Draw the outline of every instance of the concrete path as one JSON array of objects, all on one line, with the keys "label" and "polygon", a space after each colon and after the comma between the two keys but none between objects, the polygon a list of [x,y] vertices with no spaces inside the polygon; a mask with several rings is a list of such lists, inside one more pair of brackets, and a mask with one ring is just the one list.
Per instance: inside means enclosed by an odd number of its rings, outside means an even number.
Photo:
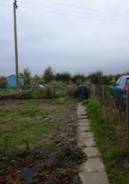
[{"label": "concrete path", "polygon": [[83,148],[84,151],[88,158],[86,162],[81,165],[79,171],[79,175],[82,181],[82,184],[109,184],[108,178],[106,173],[104,165],[101,159],[101,155],[98,149],[97,149],[93,134],[92,133],[90,129],[89,121],[87,118],[85,107],[80,104],[79,103],[77,111],[78,115],[78,146],[82,148]]}]

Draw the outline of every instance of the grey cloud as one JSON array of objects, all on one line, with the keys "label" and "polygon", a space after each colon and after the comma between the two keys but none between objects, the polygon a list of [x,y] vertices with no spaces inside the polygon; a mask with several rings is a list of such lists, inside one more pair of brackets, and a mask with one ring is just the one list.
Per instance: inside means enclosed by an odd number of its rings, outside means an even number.
[{"label": "grey cloud", "polygon": [[[56,10],[50,12],[48,8],[39,7],[39,4],[43,5],[41,0],[35,2],[34,0],[29,1],[22,0],[22,2],[19,0],[19,7],[17,11],[18,21],[18,38],[19,52],[20,72],[27,66],[31,69],[33,73],[42,73],[45,68],[50,65],[54,68],[55,71],[68,71],[74,73],[86,73],[86,74],[95,70],[102,70],[106,73],[115,73],[127,70],[129,67],[129,19],[128,13],[129,9],[129,4],[128,0],[123,1],[121,0],[94,0],[90,1],[78,0],[60,0],[50,0],[46,1],[55,8],[54,1],[58,6],[61,2],[62,7],[66,7],[67,11],[66,15],[61,15],[60,13],[62,8],[58,11]],[[7,1],[4,6],[0,6],[0,52],[1,50],[0,59],[0,74],[9,74],[14,72],[15,64],[14,56],[13,17],[12,5]],[[100,15],[104,17],[108,15],[108,19],[102,17],[102,21],[94,20],[95,16],[86,15],[86,8],[92,8],[94,15]],[[74,12],[72,17],[71,13],[73,10],[72,6],[82,7],[82,13],[79,11]],[[94,11],[94,9],[98,9],[100,11]],[[81,16],[78,16],[79,12]]]}]

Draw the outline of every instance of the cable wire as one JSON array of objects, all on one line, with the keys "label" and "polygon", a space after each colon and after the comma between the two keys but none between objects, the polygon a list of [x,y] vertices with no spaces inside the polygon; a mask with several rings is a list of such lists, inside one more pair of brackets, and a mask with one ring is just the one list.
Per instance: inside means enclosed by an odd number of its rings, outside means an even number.
[{"label": "cable wire", "polygon": [[[117,24],[126,26],[129,25],[129,19],[120,19],[119,16],[112,17],[106,14],[101,14],[99,13],[101,12],[96,9],[82,8],[74,6],[76,5],[70,4],[71,9],[67,9],[70,7],[68,5],[67,7],[65,6],[64,8],[65,3],[50,4],[45,2],[46,4],[43,5],[43,3],[39,4],[37,4],[37,2],[35,7],[33,3],[29,3],[29,1],[28,0],[26,4],[23,4],[23,1],[19,1],[18,3],[19,7],[24,9],[29,8],[29,10],[43,10],[39,12],[42,13],[47,13],[60,15],[70,17],[73,19],[80,19],[78,20],[86,22],[86,20],[94,21],[98,21],[102,23],[106,23]],[[3,4],[5,3],[1,2],[0,3],[3,6],[8,6],[7,4]],[[81,10],[85,10],[86,11],[81,11]],[[77,7],[75,8],[73,8],[73,7]],[[63,6],[60,6],[61,5]]]},{"label": "cable wire", "polygon": [[[28,6],[28,5],[24,7],[29,8],[27,7],[32,8],[31,10],[34,9],[40,10],[44,11],[43,10],[49,13],[54,13],[55,15],[55,13],[60,15],[69,16],[73,18],[79,18],[85,20],[85,19],[99,21],[103,22],[108,23],[116,24],[125,25],[129,24],[129,21],[128,23],[126,19],[126,22],[121,22],[121,20],[117,19],[116,20],[110,19],[106,17],[105,19],[105,17],[92,14],[83,14],[73,11],[70,12],[63,9],[58,9],[54,7],[53,8],[51,7],[34,7],[30,5]],[[23,7],[21,6],[21,8],[25,8]],[[45,12],[40,12],[43,13]]]},{"label": "cable wire", "polygon": [[[78,5],[72,3],[71,5],[71,3],[67,3],[66,5],[66,3],[62,3],[58,2],[59,3],[55,2],[54,3],[47,1],[42,1],[42,3],[36,3],[36,4],[34,3],[33,5],[32,1],[29,3],[29,2],[28,0],[27,3],[28,3],[30,4],[35,6],[36,5],[40,6],[41,7],[45,5],[53,6],[51,5],[53,5],[59,8],[63,7],[64,8],[70,8],[74,9],[73,8],[77,10],[88,12],[97,13],[98,15],[109,16],[109,18],[112,14],[112,16],[116,16],[121,18],[121,16],[118,11],[117,15],[116,12],[110,12],[112,11],[108,12],[105,12],[104,10],[92,8],[87,7],[83,7],[77,6]],[[128,17],[129,19],[129,16]]]}]

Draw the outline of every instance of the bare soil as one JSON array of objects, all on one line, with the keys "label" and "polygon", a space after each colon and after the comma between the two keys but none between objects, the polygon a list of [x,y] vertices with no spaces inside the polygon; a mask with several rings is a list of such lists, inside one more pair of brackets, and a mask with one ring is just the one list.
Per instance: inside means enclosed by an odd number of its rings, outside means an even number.
[{"label": "bare soil", "polygon": [[[49,111],[53,114],[48,117],[44,117],[50,119],[59,121],[61,126],[58,126],[56,130],[51,131],[46,134],[44,133],[40,139],[41,143],[47,142],[49,144],[40,144],[43,146],[35,146],[31,148],[25,149],[21,148],[22,149],[17,148],[13,149],[6,149],[2,147],[0,150],[0,184],[28,184],[26,183],[34,184],[80,184],[80,180],[78,176],[78,168],[80,163],[84,161],[85,158],[83,152],[78,148],[77,143],[77,102],[71,99],[67,99],[63,101],[57,100],[42,101],[38,100],[33,102],[31,101],[20,101],[16,100],[0,101],[0,109],[27,109],[37,108],[37,109],[41,108]],[[4,129],[6,128],[4,123],[0,122],[0,127]],[[43,118],[41,117],[35,117],[38,118]]]}]

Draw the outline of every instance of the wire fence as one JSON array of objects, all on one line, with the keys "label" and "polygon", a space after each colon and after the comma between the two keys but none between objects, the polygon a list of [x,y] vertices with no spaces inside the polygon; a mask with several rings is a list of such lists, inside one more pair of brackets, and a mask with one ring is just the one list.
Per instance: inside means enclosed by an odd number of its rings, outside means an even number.
[{"label": "wire fence", "polygon": [[113,94],[113,88],[112,86],[100,85],[93,85],[90,87],[91,95],[92,97],[97,98],[102,106],[102,108],[104,115],[110,117],[108,118],[113,120],[111,121],[119,121],[121,124],[123,128],[124,134],[125,132],[127,137],[129,140],[129,93],[126,93],[125,103],[118,102]]}]

